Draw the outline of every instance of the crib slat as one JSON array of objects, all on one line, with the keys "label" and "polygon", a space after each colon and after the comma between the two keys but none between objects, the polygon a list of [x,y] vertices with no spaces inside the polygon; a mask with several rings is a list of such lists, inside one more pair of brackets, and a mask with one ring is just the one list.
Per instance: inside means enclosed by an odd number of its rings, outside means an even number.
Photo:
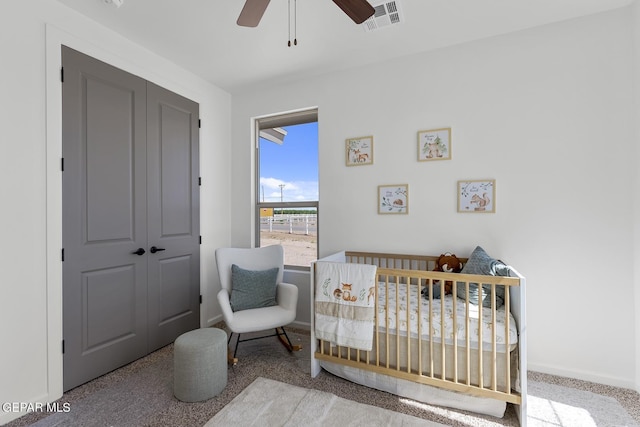
[{"label": "crib slat", "polygon": [[[379,339],[379,320],[378,299],[379,297],[378,292],[379,292],[377,284],[374,287],[374,329],[373,344],[373,348],[378,355]],[[368,366],[371,362],[370,357],[371,352],[370,351],[366,353],[366,362]],[[376,284],[379,279],[376,275]],[[376,360],[379,360],[379,357],[376,357]]]},{"label": "crib slat", "polygon": [[471,384],[471,359],[470,336],[471,331],[470,324],[470,295],[469,282],[465,282],[465,296],[466,326],[465,332],[466,334],[466,371],[467,373],[466,378],[467,378],[466,382],[467,386]]},{"label": "crib slat", "polygon": [[[410,321],[412,301],[411,298],[411,288],[412,276],[407,275],[405,280],[406,280],[407,304],[406,315],[407,331],[406,344],[407,348],[406,363],[406,371],[410,373],[411,371],[411,332],[411,321]],[[418,299],[417,304],[421,303]],[[399,348],[398,353],[399,355]]]},{"label": "crib slat", "polygon": [[496,287],[495,283],[491,283],[491,312],[492,322],[491,326],[492,336],[492,360],[495,362],[491,364],[492,386],[492,390],[497,391],[497,347],[496,322],[497,318],[496,307],[497,304],[496,299],[497,298],[496,291]]},{"label": "crib slat", "polygon": [[505,351],[504,353],[506,358],[505,363],[506,393],[511,394],[511,367],[510,346],[511,348],[510,339],[510,315],[509,317],[510,309],[510,286],[505,286]]},{"label": "crib slat", "polygon": [[[389,317],[385,315],[385,320],[386,324],[385,329],[385,341],[386,341],[385,345],[386,359],[385,357],[386,364],[386,368],[389,368],[390,357],[389,346]],[[385,303],[385,307],[389,307],[389,278],[387,275],[386,280],[386,289],[385,296],[386,300]]]},{"label": "crib slat", "polygon": [[434,366],[435,368],[434,359],[434,350],[433,335],[432,331],[434,330],[433,325],[433,287],[434,285],[432,280],[429,281],[429,359],[430,363],[429,372],[429,376],[434,379]]},{"label": "crib slat", "polygon": [[399,293],[400,277],[395,275],[395,288],[396,298],[395,296],[396,306],[395,310],[396,314],[396,359],[395,357],[396,363],[396,370],[400,370],[401,363],[400,360],[400,341],[401,337],[400,330],[400,326]]},{"label": "crib slat", "polygon": [[457,309],[455,303],[457,300],[457,287],[454,283],[452,286],[452,298],[454,302],[453,317],[453,365],[454,363],[453,372],[453,380],[455,383],[459,383],[458,370],[458,338],[457,315]]},{"label": "crib slat", "polygon": [[446,324],[446,315],[444,307],[444,280],[439,280],[440,294],[440,298],[439,300],[441,316],[440,334],[441,362],[441,379],[446,380],[446,342],[445,340],[446,336],[446,332],[445,328]]},{"label": "crib slat", "polygon": [[419,278],[418,281],[418,304],[417,308],[418,318],[417,326],[418,330],[417,332],[418,336],[418,349],[417,347],[418,355],[418,361],[417,372],[419,375],[423,375],[422,359],[423,355],[422,350],[422,333],[423,335],[422,326],[422,294],[423,284],[425,279]]},{"label": "crib slat", "polygon": [[483,312],[483,288],[481,283],[477,283],[478,297],[478,320],[479,324],[478,331],[478,378],[478,385],[480,388],[484,388],[483,356],[483,330],[482,326]]}]

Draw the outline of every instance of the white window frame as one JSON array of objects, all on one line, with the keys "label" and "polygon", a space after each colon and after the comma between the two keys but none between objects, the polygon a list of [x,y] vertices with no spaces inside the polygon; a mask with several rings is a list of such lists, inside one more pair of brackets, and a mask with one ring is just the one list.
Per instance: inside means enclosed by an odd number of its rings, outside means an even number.
[{"label": "white window frame", "polygon": [[[317,216],[316,223],[317,230],[316,251],[316,257],[318,257],[319,251],[319,237],[320,223],[319,200],[298,202],[265,202],[260,200],[260,131],[266,129],[271,129],[314,122],[318,122],[318,107],[310,108],[277,114],[256,118],[254,122],[255,138],[255,196],[254,206],[255,230],[255,247],[260,247],[260,211],[264,208],[284,209],[305,208],[315,207]],[[309,270],[309,267],[294,265],[285,265],[285,268],[295,270]]]}]

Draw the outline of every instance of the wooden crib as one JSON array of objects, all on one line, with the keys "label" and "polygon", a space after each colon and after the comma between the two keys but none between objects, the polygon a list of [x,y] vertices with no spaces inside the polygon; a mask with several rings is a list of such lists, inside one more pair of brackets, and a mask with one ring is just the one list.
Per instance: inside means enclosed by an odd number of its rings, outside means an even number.
[{"label": "wooden crib", "polygon": [[[312,263],[312,296],[317,291],[316,276],[316,262],[369,264],[377,266],[377,283],[375,299],[373,345],[370,351],[359,350],[316,339],[314,332],[314,316],[312,316],[312,376],[317,376],[322,368],[356,382],[425,402],[502,416],[507,403],[515,405],[522,425],[526,425],[526,352],[525,317],[525,278],[509,267],[509,277],[446,273],[433,271],[438,256],[387,254],[363,252],[341,252]],[[470,290],[475,284],[481,300],[483,290],[495,296],[497,287],[504,287],[504,307],[497,308],[495,297],[487,307],[470,303]],[[436,287],[444,296],[445,283],[453,284],[450,294],[438,299],[433,297]],[[485,410],[486,403],[495,406]],[[438,393],[430,393],[434,386]],[[390,380],[398,382],[389,386]]]}]

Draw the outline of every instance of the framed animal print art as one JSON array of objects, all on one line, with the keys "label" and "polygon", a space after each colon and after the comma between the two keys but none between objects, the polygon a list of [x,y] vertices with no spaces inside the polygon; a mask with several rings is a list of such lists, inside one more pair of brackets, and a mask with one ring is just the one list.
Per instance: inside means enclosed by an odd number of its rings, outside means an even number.
[{"label": "framed animal print art", "polygon": [[373,164],[373,136],[351,138],[346,140],[346,166],[356,166]]},{"label": "framed animal print art", "polygon": [[420,131],[418,133],[418,161],[444,160],[451,160],[451,128],[442,128],[440,129],[436,129]]},{"label": "framed animal print art", "polygon": [[401,184],[399,185],[382,185],[378,186],[378,214],[408,214],[408,184]]},{"label": "framed animal print art", "polygon": [[458,181],[458,212],[483,213],[495,213],[495,200],[496,190],[495,180],[473,180],[469,181]]}]

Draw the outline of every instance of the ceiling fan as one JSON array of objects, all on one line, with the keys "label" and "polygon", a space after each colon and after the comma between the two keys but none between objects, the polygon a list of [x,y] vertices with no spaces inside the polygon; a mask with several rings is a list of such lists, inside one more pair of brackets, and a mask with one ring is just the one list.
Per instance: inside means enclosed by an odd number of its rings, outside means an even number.
[{"label": "ceiling fan", "polygon": [[[360,24],[373,15],[376,10],[365,0],[333,0],[334,3],[344,11],[356,24]],[[259,23],[270,1],[271,0],[246,0],[237,22],[238,26],[252,27],[256,27]]]}]

